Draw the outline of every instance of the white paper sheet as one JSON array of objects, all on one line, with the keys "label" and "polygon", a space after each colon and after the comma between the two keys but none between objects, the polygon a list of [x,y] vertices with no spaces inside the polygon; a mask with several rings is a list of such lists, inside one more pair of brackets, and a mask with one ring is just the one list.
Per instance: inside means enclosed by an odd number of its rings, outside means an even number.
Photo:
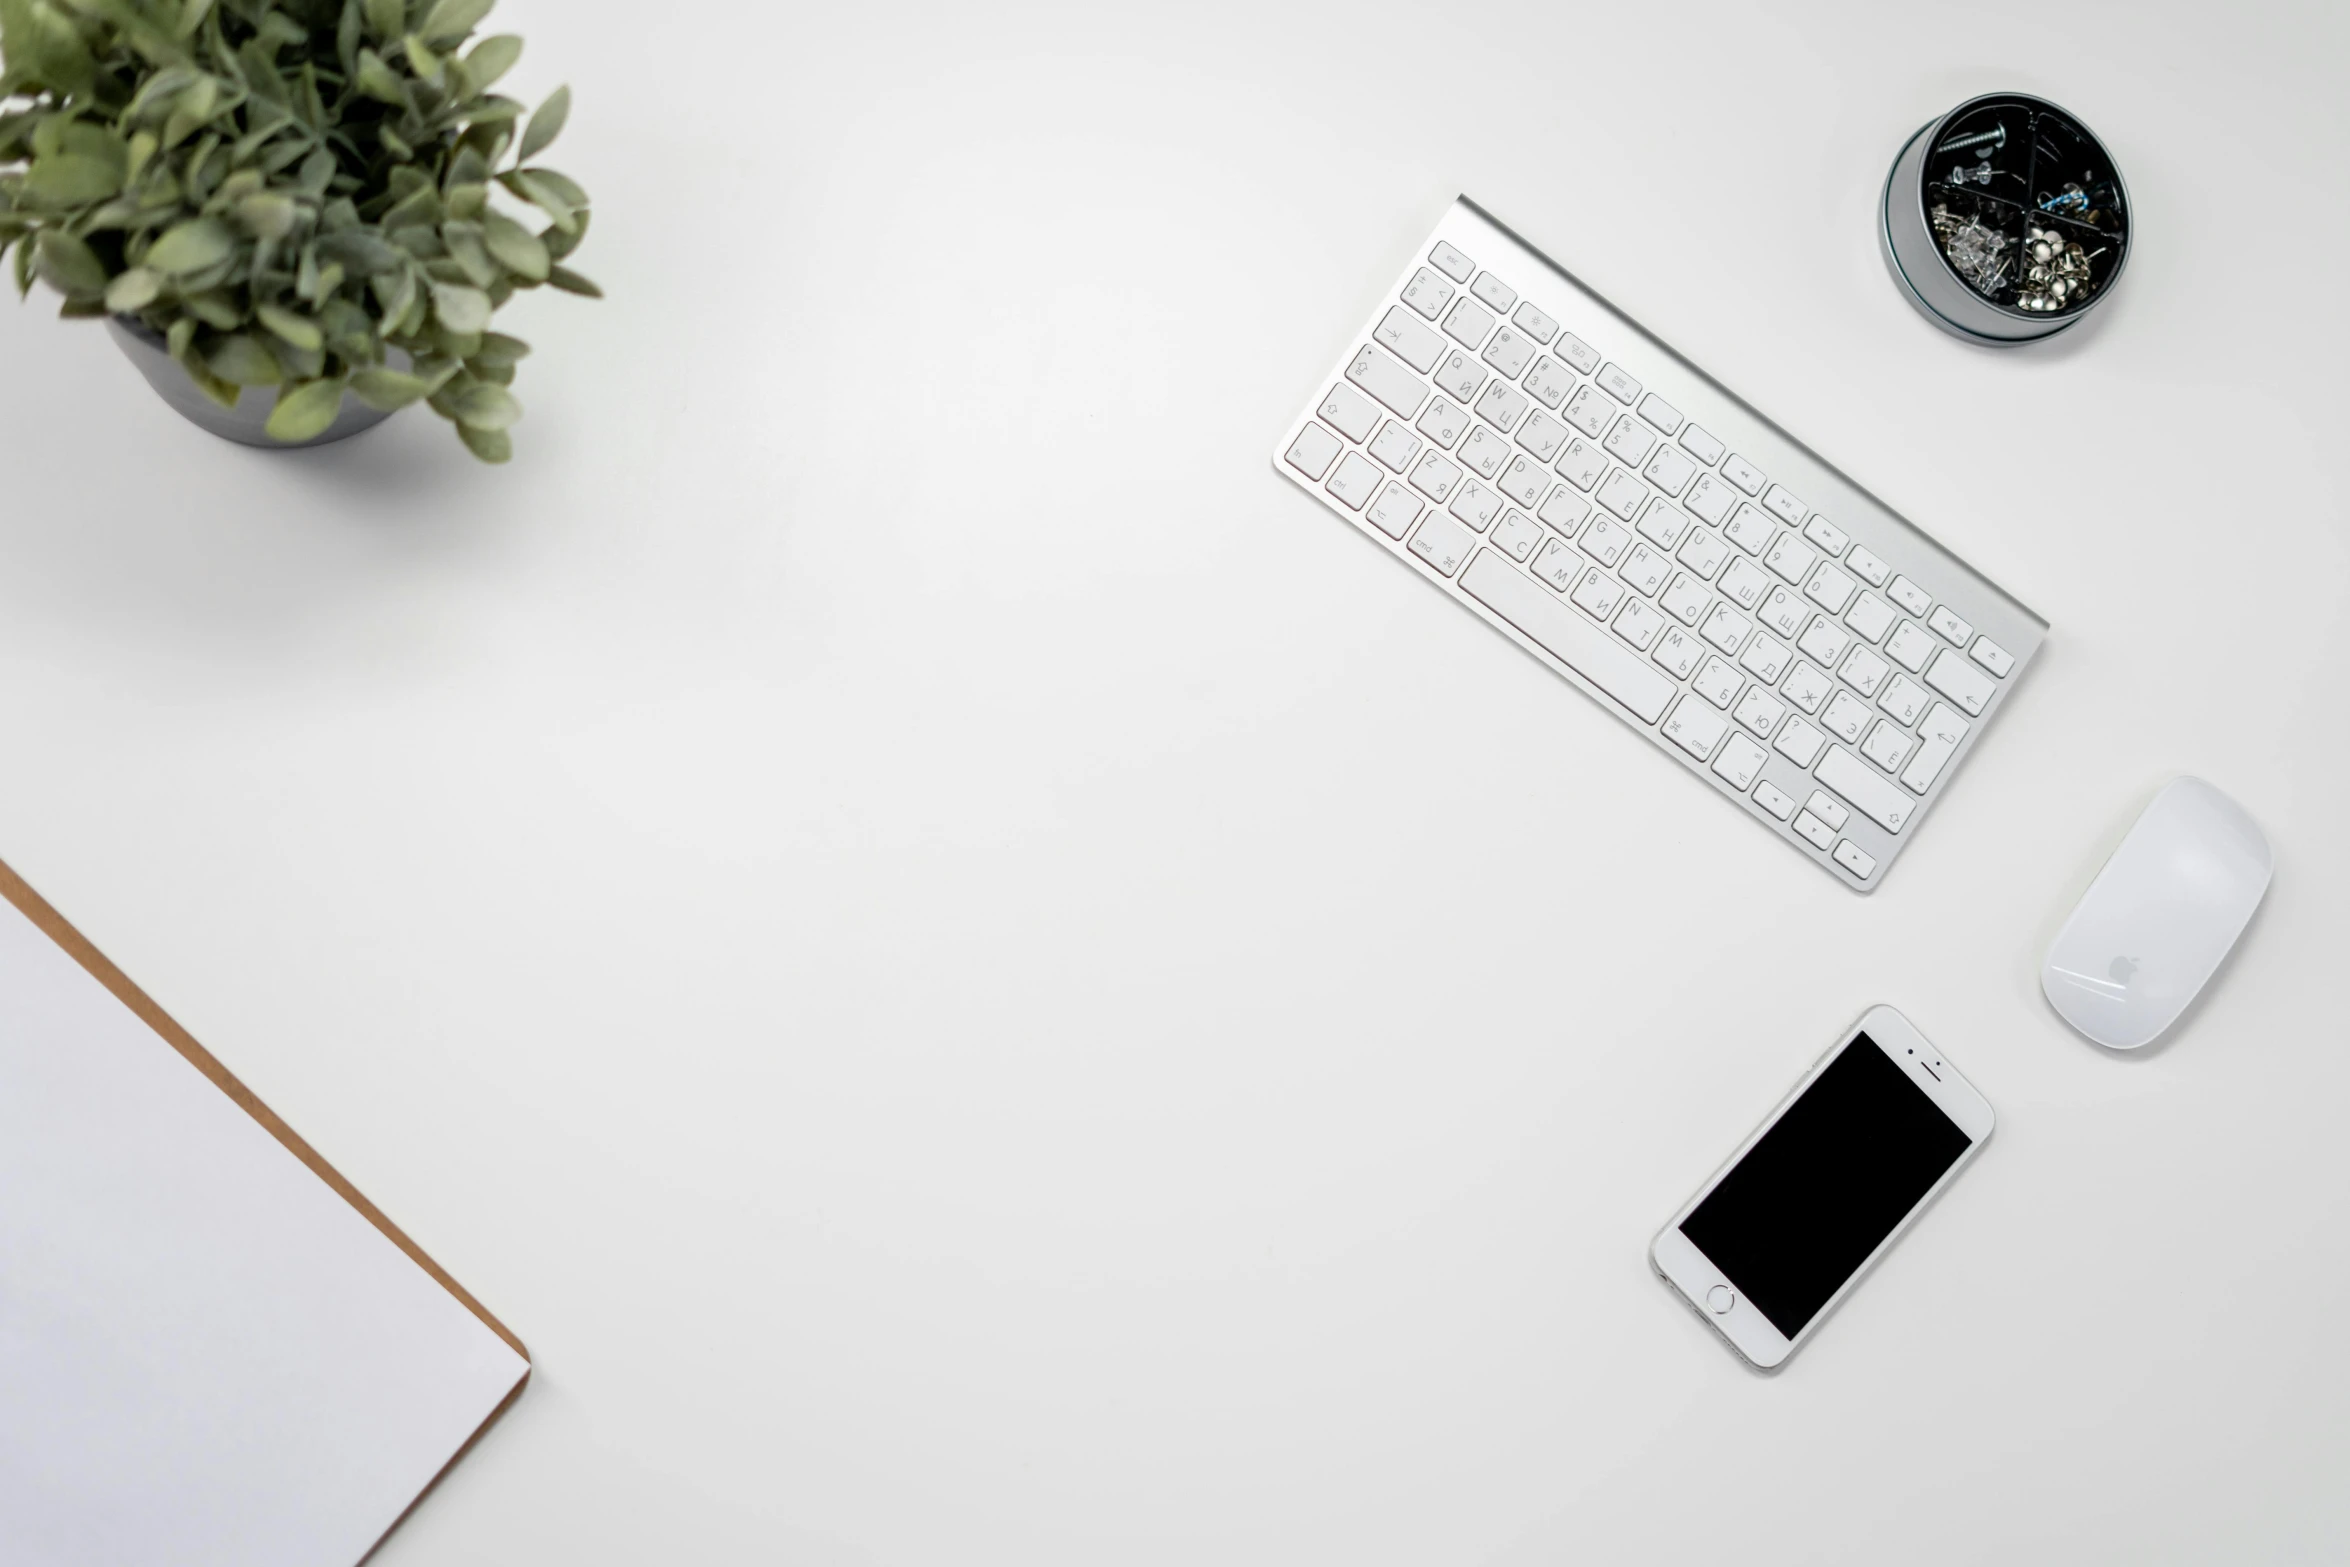
[{"label": "white paper sheet", "polygon": [[526,1373],[525,1361],[17,911],[0,901],[0,1563],[8,1567],[343,1567],[360,1560]]}]

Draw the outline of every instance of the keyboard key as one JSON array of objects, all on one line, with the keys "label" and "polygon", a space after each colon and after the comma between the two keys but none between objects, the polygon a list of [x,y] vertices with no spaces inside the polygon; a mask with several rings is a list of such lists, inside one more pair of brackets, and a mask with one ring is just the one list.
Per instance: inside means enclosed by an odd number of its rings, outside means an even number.
[{"label": "keyboard key", "polygon": [[1774,586],[1773,580],[1749,559],[1734,559],[1722,575],[1719,586],[1722,592],[1745,610],[1751,612],[1760,606]]},{"label": "keyboard key", "polygon": [[1675,447],[1660,447],[1643,470],[1648,481],[1668,495],[1677,495],[1697,471],[1696,464]]},{"label": "keyboard key", "polygon": [[1514,380],[1522,373],[1534,355],[1536,347],[1531,340],[1514,328],[1506,326],[1496,333],[1482,354],[1483,359],[1504,375]]},{"label": "keyboard key", "polygon": [[1810,617],[1811,611],[1806,604],[1782,584],[1774,586],[1755,613],[1758,620],[1781,637],[1792,638]]},{"label": "keyboard key", "polygon": [[1969,716],[1980,716],[1996,689],[1992,680],[1955,651],[1944,651],[1925,676],[1926,680],[1934,689],[1958,704]]},{"label": "keyboard key", "polygon": [[1459,467],[1436,453],[1428,453],[1409,476],[1411,485],[1437,504],[1442,504],[1462,478],[1462,472]]},{"label": "keyboard key", "polygon": [[1871,594],[1862,593],[1845,613],[1844,622],[1866,642],[1875,645],[1898,620],[1896,612],[1882,600]]},{"label": "keyboard key", "polygon": [[1475,297],[1492,307],[1498,313],[1507,314],[1516,303],[1517,297],[1515,291],[1495,277],[1491,272],[1484,272],[1478,276],[1471,290]]},{"label": "keyboard key", "polygon": [[1519,305],[1512,319],[1517,326],[1538,343],[1548,344],[1558,329],[1558,323],[1528,301]]},{"label": "keyboard key", "polygon": [[1862,747],[1862,754],[1888,773],[1896,772],[1912,747],[1912,740],[1908,734],[1888,721],[1879,721]]},{"label": "keyboard key", "polygon": [[1630,474],[1617,468],[1600,486],[1595,496],[1601,504],[1628,521],[1637,515],[1646,500],[1648,493],[1644,486]]},{"label": "keyboard key", "polygon": [[1866,730],[1873,713],[1866,702],[1848,691],[1838,690],[1820,716],[1824,726],[1848,744],[1857,744]]},{"label": "keyboard key", "polygon": [[1774,685],[1792,660],[1791,650],[1767,635],[1757,634],[1739,657],[1739,664],[1765,684]]},{"label": "keyboard key", "polygon": [[1572,333],[1562,333],[1553,347],[1555,352],[1582,374],[1589,375],[1599,367],[1603,357]]},{"label": "keyboard key", "polygon": [[1750,554],[1758,554],[1770,543],[1776,527],[1767,516],[1749,504],[1741,503],[1723,529],[1725,536]]},{"label": "keyboard key", "polygon": [[1567,404],[1563,416],[1567,422],[1588,437],[1597,438],[1615,416],[1616,410],[1596,387],[1587,384],[1579,388]]},{"label": "keyboard key", "polygon": [[1536,359],[1523,384],[1528,394],[1548,409],[1557,409],[1562,401],[1574,388],[1575,382],[1570,372],[1555,360],[1546,356]]},{"label": "keyboard key", "polygon": [[1440,241],[1434,246],[1429,259],[1434,265],[1456,283],[1466,284],[1475,270],[1473,261],[1448,243]]},{"label": "keyboard key", "polygon": [[1806,802],[1805,809],[1816,816],[1834,830],[1840,832],[1849,823],[1850,813],[1844,806],[1823,791],[1814,790]]},{"label": "keyboard key", "polygon": [[1804,526],[1805,538],[1832,559],[1841,557],[1852,541],[1848,534],[1824,516],[1815,513]]},{"label": "keyboard key", "polygon": [[1700,577],[1710,581],[1730,554],[1720,535],[1707,528],[1694,528],[1685,537],[1678,552],[1678,558]]},{"label": "keyboard key", "polygon": [[1926,694],[1920,687],[1905,676],[1895,676],[1878,698],[1878,705],[1904,727],[1913,726],[1926,709],[1928,702]]},{"label": "keyboard key", "polygon": [[1946,766],[1968,731],[1967,721],[1946,703],[1936,703],[1920,726],[1923,739],[1917,752],[1899,777],[1904,786],[1919,794],[1927,792]]},{"label": "keyboard key", "polygon": [[1809,508],[1803,502],[1795,497],[1782,486],[1773,485],[1762,498],[1764,506],[1790,527],[1800,526]]},{"label": "keyboard key", "polygon": [[1420,500],[1400,484],[1389,481],[1377,502],[1372,505],[1367,515],[1369,519],[1391,538],[1400,541],[1425,508]]},{"label": "keyboard key", "polygon": [[1526,455],[1515,456],[1497,483],[1505,494],[1522,506],[1531,506],[1552,486],[1549,473]]},{"label": "keyboard key", "polygon": [[1717,604],[1700,627],[1700,635],[1726,654],[1734,654],[1752,631],[1752,623],[1726,606]]},{"label": "keyboard key", "polygon": [[1741,456],[1732,453],[1721,462],[1721,471],[1724,477],[1750,497],[1759,495],[1768,481],[1764,474]]},{"label": "keyboard key", "polygon": [[1684,625],[1695,627],[1708,601],[1708,595],[1702,580],[1686,571],[1678,572],[1659,599],[1660,606]]},{"label": "keyboard key", "polygon": [[1558,592],[1565,593],[1589,564],[1583,558],[1559,539],[1551,539],[1545,543],[1535,559],[1532,569],[1537,577]]},{"label": "keyboard key", "polygon": [[1418,429],[1440,448],[1449,448],[1469,425],[1468,415],[1442,397],[1433,400],[1418,422]]},{"label": "keyboard key", "polygon": [[1826,737],[1816,728],[1800,717],[1790,717],[1773,742],[1774,747],[1800,767],[1808,767],[1826,743]]},{"label": "keyboard key", "polygon": [[1892,598],[1913,617],[1922,619],[1931,611],[1932,599],[1924,590],[1905,576],[1896,576],[1888,590]]},{"label": "keyboard key", "polygon": [[1594,378],[1596,384],[1622,404],[1629,406],[1641,397],[1642,385],[1619,366],[1611,363],[1605,366]]},{"label": "keyboard key", "polygon": [[1554,464],[1561,476],[1588,493],[1607,467],[1606,458],[1597,448],[1582,440],[1572,441]]},{"label": "keyboard key", "polygon": [[1602,444],[1606,450],[1629,468],[1638,468],[1656,442],[1656,434],[1630,415],[1624,415],[1616,424]]},{"label": "keyboard key", "polygon": [[1428,395],[1425,383],[1382,351],[1365,346],[1351,362],[1346,373],[1347,378],[1397,415],[1409,419],[1417,414]]},{"label": "keyboard key", "polygon": [[1834,862],[1858,879],[1865,880],[1875,871],[1877,861],[1849,840],[1841,840],[1833,852]]},{"label": "keyboard key", "polygon": [[1627,601],[1616,617],[1611,629],[1632,646],[1644,652],[1654,643],[1666,624],[1662,617],[1642,599],[1632,598]]},{"label": "keyboard key", "polygon": [[1475,405],[1477,414],[1505,433],[1514,428],[1530,407],[1529,399],[1505,382],[1496,378]]},{"label": "keyboard key", "polygon": [[1473,357],[1464,351],[1454,350],[1447,354],[1433,377],[1439,388],[1463,406],[1471,403],[1488,377],[1488,371]]},{"label": "keyboard key", "polygon": [[1400,294],[1404,302],[1426,320],[1434,321],[1455,295],[1455,287],[1427,267],[1421,267]]},{"label": "keyboard key", "polygon": [[1572,601],[1596,619],[1605,622],[1625,597],[1625,588],[1616,579],[1595,568],[1586,570],[1569,596]]},{"label": "keyboard key", "polygon": [[1780,683],[1779,689],[1782,696],[1807,715],[1818,714],[1835,689],[1832,679],[1817,667],[1807,662],[1798,661]]},{"label": "keyboard key", "polygon": [[1719,462],[1726,452],[1726,447],[1716,438],[1703,428],[1695,425],[1688,425],[1681,432],[1679,438],[1681,445],[1692,453],[1702,463],[1709,466]]},{"label": "keyboard key", "polygon": [[1461,461],[1483,478],[1492,480],[1511,458],[1512,453],[1506,441],[1489,429],[1481,425],[1472,429],[1459,448],[1458,455]]},{"label": "keyboard key", "polygon": [[1562,534],[1571,537],[1591,510],[1590,503],[1567,487],[1561,486],[1554,489],[1539,511],[1541,520]]},{"label": "keyboard key", "polygon": [[1318,417],[1356,443],[1366,440],[1378,423],[1379,415],[1369,402],[1347,387],[1334,386],[1317,411]]},{"label": "keyboard key", "polygon": [[1819,562],[1819,556],[1793,532],[1781,532],[1763,554],[1764,563],[1790,584],[1800,584]]},{"label": "keyboard key", "polygon": [[1653,661],[1671,673],[1676,680],[1686,680],[1704,651],[1697,641],[1678,628],[1669,628],[1659,641],[1651,656]]},{"label": "keyboard key", "polygon": [[1503,558],[1485,549],[1462,574],[1462,591],[1514,627],[1534,644],[1619,702],[1645,725],[1661,719],[1678,686],[1650,669],[1641,658],[1517,574]]},{"label": "keyboard key", "polygon": [[1495,317],[1471,300],[1463,299],[1455,304],[1444,324],[1445,333],[1471,350],[1478,348],[1491,332],[1495,324]]},{"label": "keyboard key", "polygon": [[1635,544],[1617,568],[1618,574],[1629,586],[1645,597],[1655,597],[1672,574],[1668,560],[1643,542]]},{"label": "keyboard key", "polygon": [[1457,490],[1447,508],[1450,513],[1475,532],[1483,532],[1501,509],[1501,500],[1494,493],[1475,483],[1468,483]]},{"label": "keyboard key", "polygon": [[1761,737],[1767,739],[1780,720],[1787,715],[1787,708],[1759,685],[1750,688],[1738,705],[1733,715],[1739,723]]},{"label": "keyboard key", "polygon": [[1891,672],[1890,666],[1866,648],[1856,648],[1846,659],[1838,672],[1845,681],[1866,696],[1873,697]]},{"label": "keyboard key", "polygon": [[1752,791],[1754,800],[1766,811],[1781,822],[1787,822],[1795,812],[1795,804],[1791,797],[1766,779],[1757,783]]},{"label": "keyboard key", "polygon": [[1890,574],[1890,569],[1883,560],[1864,547],[1854,545],[1846,559],[1846,564],[1872,587],[1884,588]]},{"label": "keyboard key", "polygon": [[1662,499],[1652,498],[1639,522],[1638,531],[1664,550],[1671,550],[1691,526],[1688,518]]},{"label": "keyboard key", "polygon": [[1372,456],[1393,472],[1401,473],[1420,451],[1422,443],[1406,426],[1390,419],[1368,448]]},{"label": "keyboard key", "polygon": [[1294,439],[1285,456],[1288,464],[1313,480],[1319,481],[1335,461],[1342,447],[1338,438],[1320,425],[1309,423]]},{"label": "keyboard key", "polygon": [[1730,486],[1713,475],[1708,474],[1700,477],[1687,494],[1684,503],[1689,510],[1710,524],[1721,526],[1737,503],[1737,494]]},{"label": "keyboard key", "polygon": [[1360,453],[1348,452],[1325,486],[1332,495],[1351,510],[1360,511],[1378,491],[1383,476],[1378,466]]},{"label": "keyboard key", "polygon": [[1639,406],[1639,415],[1667,436],[1672,436],[1681,428],[1684,421],[1680,412],[1662,398],[1652,393],[1643,399]]},{"label": "keyboard key", "polygon": [[1970,658],[1999,678],[2005,678],[2014,668],[2014,659],[2006,650],[1987,637],[1978,638],[1970,652]]},{"label": "keyboard key", "polygon": [[1517,432],[1517,443],[1533,453],[1536,463],[1547,464],[1554,458],[1569,438],[1567,430],[1555,420],[1540,412],[1531,412]]},{"label": "keyboard key", "polygon": [[1732,734],[1712,762],[1712,771],[1729,782],[1742,793],[1752,786],[1767,758],[1765,750],[1744,735]]},{"label": "keyboard key", "polygon": [[1431,514],[1413,535],[1408,547],[1412,553],[1425,561],[1442,576],[1453,577],[1475,542],[1472,537],[1441,515]]},{"label": "keyboard key", "polygon": [[1946,605],[1937,605],[1927,621],[1930,628],[1960,649],[1964,649],[1973,634],[1973,627]]},{"label": "keyboard key", "polygon": [[1896,663],[1913,673],[1920,672],[1939,645],[1931,635],[1914,622],[1904,621],[1885,645],[1886,654]]},{"label": "keyboard key", "polygon": [[1832,669],[1853,640],[1836,622],[1824,616],[1814,618],[1798,641],[1799,650],[1814,660],[1824,669]]},{"label": "keyboard key", "polygon": [[1373,335],[1376,340],[1417,371],[1427,375],[1446,351],[1442,339],[1408,312],[1399,307],[1390,309]]},{"label": "keyboard key", "polygon": [[1522,513],[1514,509],[1507,512],[1493,530],[1491,544],[1520,563],[1526,562],[1542,536],[1541,529]]},{"label": "keyboard key", "polygon": [[1736,668],[1719,656],[1709,655],[1692,683],[1692,689],[1718,708],[1727,711],[1745,684],[1744,678]]},{"label": "keyboard key", "polygon": [[1683,696],[1663,726],[1663,734],[1700,762],[1709,759],[1715,748],[1728,732],[1728,724],[1718,713],[1693,697]]},{"label": "keyboard key", "polygon": [[1605,565],[1612,566],[1631,542],[1631,535],[1616,521],[1606,516],[1595,518],[1580,540],[1582,550]]},{"label": "keyboard key", "polygon": [[1849,751],[1832,744],[1813,768],[1814,777],[1828,790],[1845,801],[1889,833],[1898,833],[1916,811],[1915,801]]},{"label": "keyboard key", "polygon": [[1832,615],[1841,612],[1858,588],[1856,581],[1832,565],[1823,562],[1805,583],[1804,590],[1806,597]]},{"label": "keyboard key", "polygon": [[1835,841],[1835,832],[1822,820],[1807,810],[1796,818],[1793,825],[1797,832],[1823,852],[1829,852]]}]

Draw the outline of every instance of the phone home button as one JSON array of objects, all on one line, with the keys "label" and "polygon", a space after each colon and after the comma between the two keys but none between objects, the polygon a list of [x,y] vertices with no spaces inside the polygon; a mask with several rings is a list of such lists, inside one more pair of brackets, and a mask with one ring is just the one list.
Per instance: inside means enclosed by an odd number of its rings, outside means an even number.
[{"label": "phone home button", "polygon": [[1709,1290],[1706,1297],[1706,1305],[1715,1315],[1724,1315],[1731,1311],[1736,1303],[1736,1296],[1727,1285],[1716,1285]]}]

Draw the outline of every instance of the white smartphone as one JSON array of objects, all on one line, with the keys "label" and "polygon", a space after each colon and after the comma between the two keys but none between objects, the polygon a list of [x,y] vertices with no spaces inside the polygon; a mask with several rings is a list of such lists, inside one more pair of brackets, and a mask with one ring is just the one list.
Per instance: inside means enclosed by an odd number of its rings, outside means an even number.
[{"label": "white smartphone", "polygon": [[1977,1154],[1995,1126],[1992,1108],[1897,1010],[1878,1005],[1861,1018],[1656,1237],[1651,1262],[1662,1278],[1750,1364],[1775,1369],[1806,1341],[1866,1271]]}]

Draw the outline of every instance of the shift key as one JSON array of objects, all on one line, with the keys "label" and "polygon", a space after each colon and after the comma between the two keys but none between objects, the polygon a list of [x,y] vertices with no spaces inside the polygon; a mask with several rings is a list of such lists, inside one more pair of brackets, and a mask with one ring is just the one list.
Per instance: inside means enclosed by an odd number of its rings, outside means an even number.
[{"label": "shift key", "polygon": [[1899,832],[1914,812],[1917,802],[1842,746],[1830,745],[1813,771],[1819,782],[1889,832]]}]

